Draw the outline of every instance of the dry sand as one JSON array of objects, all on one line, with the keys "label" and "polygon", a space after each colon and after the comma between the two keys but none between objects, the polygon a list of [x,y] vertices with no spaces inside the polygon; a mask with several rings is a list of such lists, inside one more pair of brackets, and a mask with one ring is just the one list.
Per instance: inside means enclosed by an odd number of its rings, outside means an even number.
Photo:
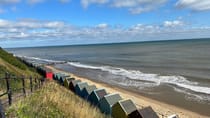
[{"label": "dry sand", "polygon": [[127,90],[107,84],[93,81],[85,78],[80,77],[77,75],[57,69],[51,66],[48,66],[46,67],[52,69],[53,72],[61,72],[72,75],[71,76],[71,77],[75,77],[76,79],[80,79],[81,81],[86,82],[90,85],[96,85],[97,88],[104,88],[110,93],[119,93],[123,98],[124,99],[129,99],[133,100],[134,103],[140,108],[150,106],[155,110],[160,117],[161,118],[166,118],[171,115],[173,114],[177,114],[180,118],[208,118],[207,116],[203,116],[199,114],[186,110],[182,108],[181,108],[171,105],[158,101],[145,97],[133,92],[131,92]]}]

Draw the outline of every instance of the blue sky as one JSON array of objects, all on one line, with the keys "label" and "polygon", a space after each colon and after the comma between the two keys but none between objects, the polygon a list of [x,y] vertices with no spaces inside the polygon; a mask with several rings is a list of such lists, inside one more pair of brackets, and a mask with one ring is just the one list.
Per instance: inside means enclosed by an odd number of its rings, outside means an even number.
[{"label": "blue sky", "polygon": [[210,37],[210,0],[0,0],[0,47],[17,47],[34,46],[57,45],[89,44],[96,43],[128,42],[137,41],[169,40],[175,39],[204,38]]}]

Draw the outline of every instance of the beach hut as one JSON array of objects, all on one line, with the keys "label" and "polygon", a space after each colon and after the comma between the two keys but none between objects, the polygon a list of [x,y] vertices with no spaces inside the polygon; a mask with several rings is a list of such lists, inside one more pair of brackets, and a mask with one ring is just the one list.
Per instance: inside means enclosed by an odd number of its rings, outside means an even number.
[{"label": "beach hut", "polygon": [[46,68],[45,71],[45,78],[48,80],[52,80],[53,78],[53,72],[49,69]]},{"label": "beach hut", "polygon": [[160,118],[158,116],[152,108],[153,107],[148,106],[150,107],[145,107],[145,108],[133,111],[130,115],[129,113],[129,118]]},{"label": "beach hut", "polygon": [[75,80],[75,78],[68,77],[64,79],[64,86],[67,88],[69,88],[69,83],[73,80]]},{"label": "beach hut", "polygon": [[61,75],[61,73],[57,73],[54,75],[55,79],[55,80],[59,80]]},{"label": "beach hut", "polygon": [[53,75],[53,79],[56,80],[57,80],[57,74],[60,74],[58,73],[54,73]]},{"label": "beach hut", "polygon": [[117,102],[117,103],[112,106],[112,117],[115,118],[128,118],[128,115],[134,111],[138,109],[137,108],[133,102],[132,100],[128,99],[126,100],[121,100]]},{"label": "beach hut", "polygon": [[84,99],[88,99],[87,98],[91,93],[92,91],[97,89],[95,85],[91,85],[89,86],[88,86],[84,88],[83,88],[82,92],[82,96]]},{"label": "beach hut", "polygon": [[58,79],[61,85],[64,85],[64,81],[66,77],[69,77],[69,75],[63,74],[64,73],[60,74],[60,78]]},{"label": "beach hut", "polygon": [[75,89],[75,93],[80,96],[82,97],[82,92],[83,88],[87,87],[88,86],[87,82],[80,82],[76,84]]},{"label": "beach hut", "polygon": [[60,78],[63,82],[65,79],[70,77],[70,75],[62,74],[60,77]]},{"label": "beach hut", "polygon": [[74,80],[70,82],[69,85],[69,89],[74,92],[75,92],[75,87],[77,83],[81,82],[81,80]]},{"label": "beach hut", "polygon": [[109,114],[111,114],[111,110],[113,105],[119,101],[122,100],[121,96],[118,94],[108,94],[110,95],[105,95],[99,102],[99,107],[102,113]]},{"label": "beach hut", "polygon": [[107,96],[107,93],[105,89],[97,89],[93,91],[92,91],[90,95],[88,97],[88,101],[89,101],[94,105],[98,105],[100,99],[104,97],[106,94]]}]

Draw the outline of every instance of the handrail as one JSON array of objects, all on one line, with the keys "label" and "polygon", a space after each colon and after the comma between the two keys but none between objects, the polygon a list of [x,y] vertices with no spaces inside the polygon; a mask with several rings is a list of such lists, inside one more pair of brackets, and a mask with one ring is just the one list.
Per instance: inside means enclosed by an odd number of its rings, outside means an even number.
[{"label": "handrail", "polygon": [[1,97],[5,95],[9,93],[7,92],[6,92],[2,94],[0,96]]}]

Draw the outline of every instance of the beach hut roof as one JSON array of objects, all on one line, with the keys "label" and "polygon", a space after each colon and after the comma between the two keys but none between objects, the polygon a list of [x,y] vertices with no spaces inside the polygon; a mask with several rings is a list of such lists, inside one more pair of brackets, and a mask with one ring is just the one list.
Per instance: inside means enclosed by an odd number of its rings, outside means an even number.
[{"label": "beach hut roof", "polygon": [[97,89],[95,85],[91,85],[86,87],[82,90],[85,91],[88,95],[92,94],[90,93],[95,90],[96,89]]},{"label": "beach hut roof", "polygon": [[52,70],[48,68],[42,68],[46,71],[44,72],[52,72]]},{"label": "beach hut roof", "polygon": [[78,87],[81,92],[82,90],[82,89],[88,86],[87,82],[78,82],[76,85],[77,89]]},{"label": "beach hut roof", "polygon": [[77,83],[81,82],[81,80],[73,80],[71,81],[70,81],[69,85],[69,89],[73,91],[74,93],[75,91],[75,87]]},{"label": "beach hut roof", "polygon": [[62,79],[64,81],[65,78],[70,77],[70,75],[62,74],[60,75],[60,79]]},{"label": "beach hut roof", "polygon": [[109,94],[104,96],[102,99],[106,100],[107,102],[110,106],[114,105],[115,103],[123,99],[121,97],[119,94],[113,93],[115,94]]},{"label": "beach hut roof", "polygon": [[122,99],[119,94],[115,94],[117,93],[113,94],[105,95],[99,102],[99,107],[101,111],[102,112],[106,114],[111,114],[112,109],[111,111],[113,105],[119,101],[122,100]]},{"label": "beach hut roof", "polygon": [[129,99],[127,100],[123,100],[119,101],[119,103],[123,110],[128,114],[129,114],[137,109],[137,108],[133,102],[133,101]]},{"label": "beach hut roof", "polygon": [[104,97],[106,94],[107,96],[107,93],[105,89],[97,89],[93,91],[92,91],[90,95],[88,96],[88,100],[93,104],[97,105],[98,104],[100,99]]},{"label": "beach hut roof", "polygon": [[95,92],[94,93],[97,95],[98,99],[100,99],[104,97],[106,94],[107,96],[107,93],[105,89],[97,89],[93,91]]},{"label": "beach hut roof", "polygon": [[146,107],[142,109],[136,110],[134,111],[130,114],[129,115],[130,118],[135,118],[133,117],[138,118],[160,118],[158,116],[152,108],[153,107],[148,106],[150,107]]},{"label": "beach hut roof", "polygon": [[72,77],[67,77],[66,79],[70,82],[71,81],[76,79]]},{"label": "beach hut roof", "polygon": [[81,80],[74,80],[70,82],[70,83],[75,87],[77,83],[81,82]]},{"label": "beach hut roof", "polygon": [[84,88],[88,86],[87,82],[80,82],[76,84],[75,89],[75,93],[80,96],[83,97],[82,91],[83,89]]},{"label": "beach hut roof", "polygon": [[129,113],[130,115],[133,111],[137,110],[137,108],[133,102],[131,101],[133,100],[128,99],[126,100],[121,100],[117,102],[117,103],[112,106],[112,114],[113,118],[127,118],[129,117]]}]

